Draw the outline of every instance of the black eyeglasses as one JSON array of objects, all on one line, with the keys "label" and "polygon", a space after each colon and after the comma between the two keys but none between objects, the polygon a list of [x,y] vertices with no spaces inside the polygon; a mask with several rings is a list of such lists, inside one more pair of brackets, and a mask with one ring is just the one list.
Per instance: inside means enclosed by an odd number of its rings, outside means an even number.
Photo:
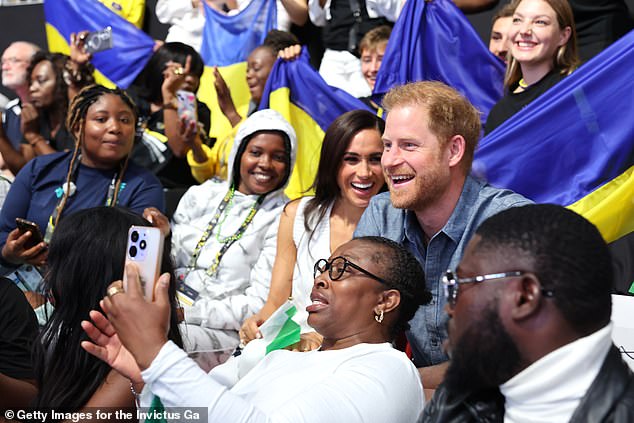
[{"label": "black eyeglasses", "polygon": [[341,279],[347,268],[351,267],[371,278],[383,284],[388,284],[385,280],[373,274],[350,261],[342,256],[337,256],[329,261],[325,259],[319,259],[314,266],[314,279],[328,270],[330,279],[334,281]]},{"label": "black eyeglasses", "polygon": [[[483,275],[467,278],[458,278],[454,271],[448,270],[443,277],[442,281],[444,286],[445,296],[448,304],[452,307],[454,307],[458,298],[459,286],[463,284],[479,283],[487,281],[511,278],[522,276],[528,272],[514,271]],[[553,297],[554,293],[552,290],[541,289],[542,294],[547,297]]]}]

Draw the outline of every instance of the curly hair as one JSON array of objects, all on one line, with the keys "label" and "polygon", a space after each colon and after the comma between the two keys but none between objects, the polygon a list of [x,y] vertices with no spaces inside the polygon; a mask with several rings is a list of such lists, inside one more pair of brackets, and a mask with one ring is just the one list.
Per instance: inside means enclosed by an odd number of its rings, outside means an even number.
[{"label": "curly hair", "polygon": [[426,287],[426,281],[424,272],[418,260],[404,247],[398,243],[387,238],[376,236],[363,236],[353,240],[371,244],[375,247],[374,253],[370,256],[370,260],[382,268],[378,275],[387,282],[386,289],[394,289],[400,291],[401,301],[398,310],[398,318],[391,330],[393,336],[409,329],[409,323],[420,306],[427,304],[431,301],[432,295]]},{"label": "curly hair", "polygon": [[529,269],[516,269],[532,272],[537,276],[543,288],[553,291],[555,304],[568,322],[582,334],[588,334],[608,323],[611,315],[611,296],[613,280],[613,269],[610,255],[605,242],[596,227],[580,215],[566,208],[550,204],[541,204],[512,208],[501,212],[483,222],[476,232],[481,238],[478,244],[478,251],[490,251],[507,256],[522,257],[532,264]]}]

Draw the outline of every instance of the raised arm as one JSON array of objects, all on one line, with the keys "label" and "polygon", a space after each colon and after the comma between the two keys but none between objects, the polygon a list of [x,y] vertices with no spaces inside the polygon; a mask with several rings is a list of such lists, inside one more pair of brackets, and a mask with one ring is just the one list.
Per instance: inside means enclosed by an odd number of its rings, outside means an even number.
[{"label": "raised arm", "polygon": [[308,19],[308,7],[307,0],[281,0],[282,4],[286,10],[290,18],[292,23],[299,26],[303,26]]}]

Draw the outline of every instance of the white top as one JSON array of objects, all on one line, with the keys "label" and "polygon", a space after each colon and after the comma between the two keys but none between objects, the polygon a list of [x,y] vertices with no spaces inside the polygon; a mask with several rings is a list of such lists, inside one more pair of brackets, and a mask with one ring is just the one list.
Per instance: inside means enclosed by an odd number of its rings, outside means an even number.
[{"label": "white top", "polygon": [[[202,45],[202,37],[205,20],[204,12],[198,8],[193,8],[191,0],[158,0],[156,6],[155,12],[159,22],[171,25],[165,40],[167,42],[182,42],[191,46],[199,53]],[[290,29],[291,23],[289,15],[280,0],[277,0],[277,28],[286,31]],[[238,10],[229,14],[236,13],[246,7],[251,0],[238,0]]]},{"label": "white top", "polygon": [[[241,238],[233,243],[223,256],[215,277],[210,277],[204,272],[214,263],[216,254],[223,245],[217,240],[218,224],[205,244],[196,263],[196,267],[187,274],[185,284],[198,292],[199,296],[191,307],[185,306],[185,322],[217,329],[230,329],[239,330],[242,320],[247,316],[259,311],[267,297],[270,284],[270,275],[276,251],[276,232],[281,212],[286,201],[284,196],[274,195],[265,200]],[[209,180],[201,185],[192,187],[184,194],[173,217],[172,230],[172,248],[177,276],[185,272],[195,248],[229,188],[227,181]],[[235,233],[247,216],[251,207],[257,201],[258,195],[244,195],[236,190],[229,216],[223,223],[221,236],[226,237]]]},{"label": "white top", "polygon": [[[376,18],[383,17],[392,22],[396,21],[400,13],[405,2],[405,0],[365,0],[366,4],[366,8],[369,18]],[[309,19],[317,26],[325,26],[327,20],[331,20],[330,8],[331,0],[326,0],[323,9],[319,4],[319,0],[309,0],[308,3]]]},{"label": "white top", "polygon": [[568,422],[597,375],[612,344],[611,338],[612,324],[610,323],[595,333],[579,339],[556,350],[543,357],[502,385],[500,389],[505,398],[505,422],[524,422],[539,423]]},{"label": "white top", "polygon": [[313,286],[314,278],[313,271],[315,262],[322,258],[328,259],[331,254],[330,247],[330,216],[332,209],[332,203],[327,209],[323,218],[315,228],[312,235],[306,231],[304,224],[304,211],[307,204],[313,197],[305,197],[300,200],[297,208],[293,226],[293,240],[296,246],[297,256],[293,273],[292,292],[293,301],[297,310],[294,320],[302,325],[302,333],[315,331],[308,326],[306,307],[311,304],[310,295]]},{"label": "white top", "polygon": [[191,0],[158,0],[156,5],[155,12],[159,22],[170,25],[165,41],[168,42],[181,42],[191,46],[198,52],[200,52],[202,41],[202,33],[205,21],[204,14],[199,8],[193,8]]},{"label": "white top", "polygon": [[406,355],[392,348],[390,344],[359,344],[347,349],[299,353],[283,350],[273,351],[240,380],[232,372],[238,357],[206,374],[173,343],[167,342],[147,370],[141,372],[146,385],[141,398],[141,407],[149,407],[152,397],[149,391],[160,398],[165,407],[207,407],[209,421],[239,423],[274,422],[297,423],[322,422],[371,423],[382,422],[399,423],[416,422],[424,406],[424,396],[418,372]]},{"label": "white top", "polygon": [[[228,182],[211,179],[200,185],[191,187],[183,196],[174,215],[172,225],[172,250],[177,276],[186,275],[185,284],[197,292],[198,297],[193,304],[184,307],[186,323],[216,329],[239,330],[245,317],[249,316],[259,311],[268,295],[272,268],[276,252],[276,235],[280,216],[287,199],[281,187],[267,195],[243,235],[230,246],[222,258],[216,273],[212,278],[205,273],[215,261],[216,255],[223,245],[219,240],[233,235],[245,220],[252,206],[257,201],[258,195],[245,195],[236,190],[231,209],[227,211],[228,217],[216,226],[201,250],[194,269],[187,273],[186,269],[198,243],[230,186]],[[239,146],[254,133],[263,130],[277,130],[285,133],[289,137],[291,154],[290,169],[295,163],[296,136],[292,127],[277,111],[266,109],[254,113],[240,126],[229,157],[228,180],[232,180],[233,165]]]}]

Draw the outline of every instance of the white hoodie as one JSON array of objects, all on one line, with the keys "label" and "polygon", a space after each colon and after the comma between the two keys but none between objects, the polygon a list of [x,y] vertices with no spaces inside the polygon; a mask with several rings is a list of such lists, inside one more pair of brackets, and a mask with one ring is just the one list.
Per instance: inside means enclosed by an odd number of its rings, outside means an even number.
[{"label": "white hoodie", "polygon": [[[185,278],[186,285],[198,292],[199,296],[191,306],[185,306],[185,320],[188,325],[198,325],[209,329],[210,343],[197,341],[195,347],[208,349],[226,347],[228,342],[216,338],[213,333],[216,329],[235,331],[231,336],[237,341],[237,332],[245,318],[259,311],[268,296],[272,268],[276,252],[276,235],[280,215],[285,204],[288,200],[283,191],[288,181],[283,186],[268,194],[241,238],[233,243],[223,256],[215,277],[209,277],[205,272],[213,262],[222,245],[216,238],[218,227],[211,234],[201,251],[195,267]],[[178,274],[182,274],[189,263],[195,247],[230,187],[229,182],[212,179],[200,185],[191,187],[183,196],[174,215],[172,225],[172,252]],[[237,150],[247,137],[258,131],[275,130],[284,132],[290,141],[291,153],[291,170],[295,161],[297,140],[293,128],[278,112],[269,109],[255,112],[239,128],[229,159],[228,181],[232,181],[232,172]],[[231,209],[228,216],[222,225],[222,237],[234,234],[246,218],[258,195],[245,195],[236,190]]]}]

